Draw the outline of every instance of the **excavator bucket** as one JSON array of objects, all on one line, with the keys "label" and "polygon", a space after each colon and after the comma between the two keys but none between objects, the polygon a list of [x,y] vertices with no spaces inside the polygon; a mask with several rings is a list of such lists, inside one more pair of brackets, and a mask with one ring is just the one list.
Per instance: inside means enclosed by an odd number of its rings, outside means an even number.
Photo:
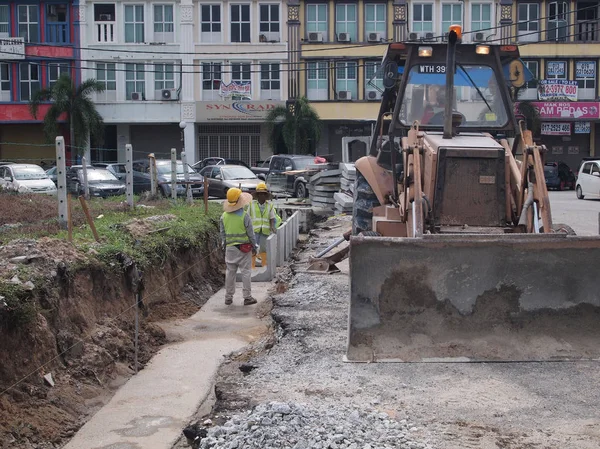
[{"label": "excavator bucket", "polygon": [[583,360],[600,359],[600,286],[597,269],[600,265],[600,238],[554,234],[461,235],[434,234],[416,238],[376,237],[357,236],[350,239],[350,271],[351,293],[348,342],[345,360],[350,362],[513,361]]}]

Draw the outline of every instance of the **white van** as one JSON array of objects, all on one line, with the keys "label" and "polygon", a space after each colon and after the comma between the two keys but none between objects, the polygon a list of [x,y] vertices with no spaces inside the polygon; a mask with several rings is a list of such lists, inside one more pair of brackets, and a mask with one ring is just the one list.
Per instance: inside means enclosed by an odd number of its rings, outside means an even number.
[{"label": "white van", "polygon": [[578,174],[576,190],[577,197],[578,199],[591,198],[600,198],[600,160],[588,161],[583,161]]},{"label": "white van", "polygon": [[49,195],[57,195],[57,189],[54,183],[40,166],[32,164],[7,164],[0,167],[0,189],[19,192],[20,193],[41,193]]}]

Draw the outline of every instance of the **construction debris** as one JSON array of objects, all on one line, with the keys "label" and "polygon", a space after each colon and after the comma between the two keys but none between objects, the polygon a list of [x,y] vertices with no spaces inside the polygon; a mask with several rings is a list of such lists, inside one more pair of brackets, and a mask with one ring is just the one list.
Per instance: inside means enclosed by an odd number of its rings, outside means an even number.
[{"label": "construction debris", "polygon": [[310,177],[308,185],[309,195],[313,209],[333,213],[336,201],[334,198],[335,193],[339,191],[340,187],[340,178],[342,171],[339,169],[334,169],[330,170],[324,170],[317,173]]},{"label": "construction debris", "polygon": [[352,213],[354,198],[354,185],[356,177],[356,170],[353,163],[339,163],[339,169],[341,170],[340,187],[340,191],[333,196],[336,202],[335,207],[337,213],[351,214]]}]

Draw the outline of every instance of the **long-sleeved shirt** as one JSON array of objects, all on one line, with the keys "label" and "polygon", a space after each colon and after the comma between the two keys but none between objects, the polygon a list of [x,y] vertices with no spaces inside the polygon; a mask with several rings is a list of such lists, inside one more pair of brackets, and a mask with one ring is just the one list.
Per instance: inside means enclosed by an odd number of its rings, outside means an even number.
[{"label": "long-sleeved shirt", "polygon": [[[249,214],[244,214],[244,225],[251,244],[255,247],[257,246],[256,238],[254,233],[252,221]],[[221,215],[220,222],[220,234],[222,243],[225,247],[226,243],[226,236],[225,229],[223,221],[223,217]],[[231,213],[238,215],[242,215],[244,211],[243,208]]]}]

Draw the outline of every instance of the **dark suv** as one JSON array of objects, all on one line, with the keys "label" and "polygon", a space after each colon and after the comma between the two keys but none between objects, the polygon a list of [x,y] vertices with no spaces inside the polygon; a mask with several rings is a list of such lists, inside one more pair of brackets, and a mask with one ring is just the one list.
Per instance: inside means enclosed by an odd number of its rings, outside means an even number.
[{"label": "dark suv", "polygon": [[575,188],[576,178],[569,166],[562,162],[547,162],[544,166],[544,174],[547,187],[549,189],[566,190],[564,189],[574,190]]},{"label": "dark suv", "polygon": [[[151,185],[150,164],[148,159],[133,161],[133,176],[134,192],[139,193],[145,191],[150,191]],[[171,194],[171,160],[163,160],[157,159],[156,162],[159,183],[158,192],[168,198]],[[190,185],[194,197],[202,196],[204,192],[204,178],[199,174],[188,164],[189,181],[194,183]],[[177,160],[177,171],[176,176],[178,181],[184,181],[183,161]],[[177,196],[184,196],[187,188],[182,184],[177,184]]]},{"label": "dark suv", "polygon": [[[269,170],[266,180],[269,190],[273,193],[279,193],[290,194],[298,198],[308,198],[308,193],[307,185],[308,179],[306,172],[308,165],[314,163],[314,156],[304,155],[273,155],[271,159]],[[297,171],[299,173],[285,173]]]}]

